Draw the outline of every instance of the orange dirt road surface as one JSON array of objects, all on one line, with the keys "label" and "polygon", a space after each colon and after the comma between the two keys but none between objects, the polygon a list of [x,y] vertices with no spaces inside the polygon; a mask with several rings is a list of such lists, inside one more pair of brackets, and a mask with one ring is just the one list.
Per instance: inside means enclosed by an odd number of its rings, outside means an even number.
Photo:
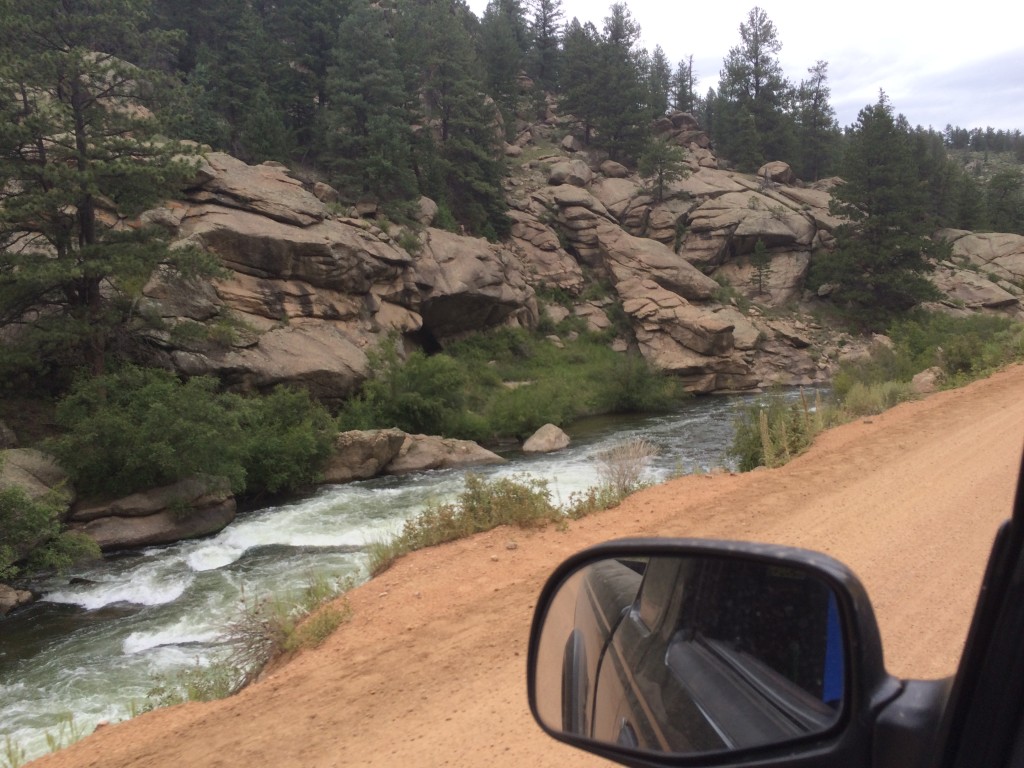
[{"label": "orange dirt road surface", "polygon": [[617,508],[568,525],[567,531],[502,529],[407,556],[388,572],[348,594],[353,617],[318,649],[304,652],[231,699],[159,710],[104,729],[67,749],[34,762],[34,767],[219,767],[434,766],[564,768],[608,763],[550,740],[531,720],[526,701],[525,666],[529,625],[536,598],[547,575],[563,558],[592,543],[624,536],[680,536],[753,540],[815,548],[846,562],[865,583],[881,626],[888,668],[896,676],[939,677],[955,671],[995,531],[1010,512],[1024,440],[1024,367],[1018,365],[962,389],[944,392],[823,434],[808,452],[781,469],[734,475],[684,477],[637,493]]}]

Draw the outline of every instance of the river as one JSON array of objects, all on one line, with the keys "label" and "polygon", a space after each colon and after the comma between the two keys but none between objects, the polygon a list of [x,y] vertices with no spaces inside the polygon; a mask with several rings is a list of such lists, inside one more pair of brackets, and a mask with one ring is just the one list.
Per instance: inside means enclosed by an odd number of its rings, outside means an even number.
[{"label": "river", "polygon": [[[217,536],[120,554],[45,583],[42,601],[0,622],[0,767],[48,752],[53,743],[66,742],[92,731],[98,722],[123,720],[151,704],[153,687],[173,681],[180,672],[218,660],[225,652],[221,634],[245,601],[296,594],[315,579],[357,583],[367,579],[365,545],[398,532],[404,520],[419,513],[427,503],[452,499],[462,488],[465,471],[438,471],[323,487],[311,498],[245,513]],[[556,503],[601,482],[594,453],[637,436],[656,444],[660,454],[649,463],[646,479],[657,483],[673,475],[708,470],[725,464],[737,409],[749,396],[693,399],[671,414],[634,418],[602,418],[585,421],[568,430],[574,442],[564,451],[543,455],[508,454],[508,464],[471,470],[490,478],[524,473],[546,481]]]}]

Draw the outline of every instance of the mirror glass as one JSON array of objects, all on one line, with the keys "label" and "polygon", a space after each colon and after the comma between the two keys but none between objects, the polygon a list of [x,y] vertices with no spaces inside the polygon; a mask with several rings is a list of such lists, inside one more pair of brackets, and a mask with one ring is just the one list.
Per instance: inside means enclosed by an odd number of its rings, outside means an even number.
[{"label": "mirror glass", "polygon": [[685,754],[726,751],[779,744],[826,731],[839,720],[843,709],[846,660],[843,629],[835,592],[817,573],[803,568],[739,557],[674,556],[670,557],[626,557],[594,561],[573,572],[561,584],[546,607],[534,665],[534,709],[548,729],[653,752]]}]

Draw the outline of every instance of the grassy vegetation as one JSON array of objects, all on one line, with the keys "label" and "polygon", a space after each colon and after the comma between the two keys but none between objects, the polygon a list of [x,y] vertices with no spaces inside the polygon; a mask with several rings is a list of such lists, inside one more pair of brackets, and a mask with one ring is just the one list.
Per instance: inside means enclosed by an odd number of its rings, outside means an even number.
[{"label": "grassy vegetation", "polygon": [[[74,716],[71,712],[67,712],[60,716],[56,727],[45,732],[44,736],[49,752],[56,752],[83,738],[87,733],[81,724],[75,721]],[[0,768],[19,768],[28,762],[28,752],[8,736],[4,736],[4,740],[0,748]]]},{"label": "grassy vegetation", "polygon": [[653,371],[642,358],[625,356],[610,350],[606,336],[584,333],[557,344],[521,329],[501,329],[474,335],[451,345],[442,353],[430,356],[415,351],[402,363],[393,346],[386,347],[372,362],[373,374],[358,397],[349,402],[338,417],[343,428],[351,429],[396,426],[410,432],[421,432],[486,441],[500,437],[526,437],[545,423],[564,425],[582,417],[599,413],[651,412],[664,409],[684,395],[673,380]]},{"label": "grassy vegetation", "polygon": [[656,452],[654,446],[643,440],[631,440],[596,455],[603,481],[581,494],[572,494],[564,508],[554,504],[547,481],[526,475],[489,480],[474,474],[466,474],[464,489],[453,502],[431,504],[419,515],[406,521],[398,536],[372,543],[369,548],[369,571],[376,576],[389,568],[396,560],[410,552],[487,531],[502,525],[530,528],[564,522],[566,518],[577,519],[593,512],[614,507],[624,498],[641,487],[642,473],[648,461]]},{"label": "grassy vegetation", "polygon": [[952,388],[988,375],[1006,364],[1024,359],[1024,326],[1002,317],[983,315],[956,318],[945,315],[920,313],[893,324],[887,331],[893,346],[878,346],[869,358],[843,365],[833,381],[833,398],[827,403],[817,396],[812,404],[804,394],[794,402],[774,393],[743,410],[736,421],[736,431],[730,453],[742,472],[761,466],[773,467],[782,465],[807,448],[819,432],[832,426],[860,417],[877,414],[915,396],[910,382],[915,375],[929,368],[939,369],[942,387]]},{"label": "grassy vegetation", "polygon": [[249,602],[243,600],[239,613],[226,627],[223,639],[230,649],[225,659],[209,664],[197,664],[169,678],[160,679],[150,692],[144,710],[173,705],[187,701],[210,701],[231,695],[255,680],[270,660],[302,649],[319,647],[351,614],[347,601],[338,606],[332,602],[352,586],[349,580],[339,584],[322,577],[314,577],[299,595],[276,596]]}]

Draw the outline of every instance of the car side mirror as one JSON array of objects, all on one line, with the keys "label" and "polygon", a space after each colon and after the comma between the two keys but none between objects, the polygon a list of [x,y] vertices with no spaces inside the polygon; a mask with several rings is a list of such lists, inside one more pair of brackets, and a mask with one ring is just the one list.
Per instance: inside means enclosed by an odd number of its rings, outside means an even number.
[{"label": "car side mirror", "polygon": [[629,765],[693,764],[691,757],[718,763],[733,757],[784,758],[787,765],[799,765],[802,744],[811,766],[824,749],[833,765],[861,765],[870,739],[862,737],[871,713],[899,692],[899,683],[885,674],[877,624],[862,586],[845,566],[821,554],[784,547],[691,540],[631,540],[603,544],[572,557],[551,576],[537,606],[530,641],[528,681],[531,710],[541,727],[555,738]]}]

